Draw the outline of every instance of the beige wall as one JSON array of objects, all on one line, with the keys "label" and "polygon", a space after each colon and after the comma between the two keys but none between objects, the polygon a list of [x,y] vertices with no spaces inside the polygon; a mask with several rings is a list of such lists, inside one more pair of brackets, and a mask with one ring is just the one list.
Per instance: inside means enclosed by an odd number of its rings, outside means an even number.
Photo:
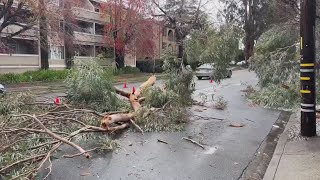
[{"label": "beige wall", "polygon": [[[22,73],[26,71],[35,70],[36,70],[40,69],[39,56],[37,55],[31,55],[33,56],[27,55],[11,55],[13,56],[8,55],[0,54],[0,73]],[[49,61],[49,65],[50,69],[55,70],[61,70],[66,68],[65,61],[66,60],[60,59],[50,59]]]},{"label": "beige wall", "polygon": [[136,67],[136,58],[134,54],[126,54],[124,59],[125,61],[125,66],[129,66]]},{"label": "beige wall", "polygon": [[38,66],[40,65],[39,60],[39,56],[37,55],[15,55],[17,54],[10,55],[0,54],[0,69],[2,65],[3,66]]},{"label": "beige wall", "polygon": [[49,62],[49,69],[56,70],[62,70],[66,68],[65,60],[63,59],[50,59]]},{"label": "beige wall", "polygon": [[11,55],[4,54],[0,54],[0,74],[9,73],[22,73],[26,71],[34,70],[38,70],[40,68],[39,57],[38,55],[16,55],[14,54],[10,56]]}]

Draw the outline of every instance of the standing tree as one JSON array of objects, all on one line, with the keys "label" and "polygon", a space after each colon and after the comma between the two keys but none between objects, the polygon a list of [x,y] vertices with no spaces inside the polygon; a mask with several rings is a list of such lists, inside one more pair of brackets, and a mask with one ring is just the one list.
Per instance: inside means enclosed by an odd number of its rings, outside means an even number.
[{"label": "standing tree", "polygon": [[[35,16],[33,11],[36,9],[36,2],[32,0],[19,1],[18,3],[14,3],[14,0],[0,0],[0,19],[2,19],[2,22],[0,24],[0,34],[2,35],[0,38],[0,48],[3,50],[7,49],[6,48],[6,43],[11,40],[15,37],[21,35],[28,30],[33,28],[38,22],[38,18]],[[9,33],[8,34],[6,30],[9,26],[18,26],[19,30],[15,32]]]},{"label": "standing tree", "polygon": [[226,77],[228,67],[230,62],[236,57],[239,43],[239,31],[237,27],[228,25],[224,25],[217,29],[212,28],[214,27],[209,27],[204,30],[200,31],[192,31],[190,38],[186,42],[186,51],[188,62],[189,64],[193,64],[199,61],[202,63],[214,63],[215,67],[214,76],[215,81],[219,81],[225,77]]},{"label": "standing tree", "polygon": [[273,19],[272,13],[273,15],[274,1],[272,0],[252,0],[228,1],[222,0],[225,4],[225,9],[223,10],[223,14],[225,17],[227,23],[234,23],[243,28],[245,33],[244,41],[245,49],[245,59],[246,61],[252,56],[254,52],[253,50],[255,45],[255,41],[260,37],[262,33],[266,31]]},{"label": "standing tree", "polygon": [[102,8],[105,15],[110,17],[111,22],[105,25],[105,41],[109,47],[110,46],[114,48],[114,55],[117,68],[121,68],[125,66],[124,59],[126,53],[137,54],[137,51],[146,51],[149,55],[153,53],[153,40],[154,36],[153,27],[153,20],[147,18],[147,0],[109,0],[107,3],[103,4]]},{"label": "standing tree", "polygon": [[49,60],[48,62],[49,56],[48,52],[49,54],[48,36],[48,26],[47,21],[46,6],[44,0],[39,0],[39,4],[38,8],[39,12],[39,20],[40,34],[40,45],[41,53],[40,51],[41,57],[41,69],[49,69]]},{"label": "standing tree", "polygon": [[161,17],[165,19],[167,23],[167,25],[174,29],[175,33],[176,40],[178,44],[178,58],[183,60],[184,54],[184,41],[189,34],[190,34],[192,30],[204,28],[207,23],[207,17],[205,13],[200,8],[205,4],[200,0],[167,0],[163,6],[158,0],[153,0],[153,3],[156,7],[160,14],[154,14],[154,16]]}]

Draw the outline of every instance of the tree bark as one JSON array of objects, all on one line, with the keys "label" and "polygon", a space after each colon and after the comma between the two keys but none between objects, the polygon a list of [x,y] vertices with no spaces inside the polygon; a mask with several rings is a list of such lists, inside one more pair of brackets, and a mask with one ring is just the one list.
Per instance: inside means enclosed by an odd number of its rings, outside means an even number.
[{"label": "tree bark", "polygon": [[45,12],[45,7],[44,0],[39,0],[40,16],[39,27],[40,25],[40,37],[41,61],[41,69],[49,69],[49,62],[48,60],[49,56],[48,52],[49,50],[48,39],[48,35],[47,20]]},{"label": "tree bark", "polygon": [[65,1],[63,5],[64,20],[63,24],[64,38],[65,56],[64,58],[65,58],[66,67],[67,69],[71,69],[73,65],[74,51],[74,46],[73,42],[74,36],[74,31],[72,25],[69,25],[73,22],[72,21],[71,15],[69,11],[71,7],[69,2]]},{"label": "tree bark", "polygon": [[245,7],[245,28],[244,26],[245,32],[245,61],[247,65],[249,58],[253,55],[254,45],[254,26],[255,26],[253,10],[255,4],[253,0],[243,0],[243,4]]},{"label": "tree bark", "polygon": [[116,50],[115,54],[115,58],[116,64],[117,69],[123,68],[125,65],[124,54],[124,50]]}]

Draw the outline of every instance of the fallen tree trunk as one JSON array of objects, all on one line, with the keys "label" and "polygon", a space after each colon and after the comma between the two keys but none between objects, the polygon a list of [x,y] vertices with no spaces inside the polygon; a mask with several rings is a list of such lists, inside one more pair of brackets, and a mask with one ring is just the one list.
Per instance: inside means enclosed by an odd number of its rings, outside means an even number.
[{"label": "fallen tree trunk", "polygon": [[[135,113],[136,112],[141,108],[141,104],[139,104],[145,100],[145,98],[144,97],[140,97],[145,90],[146,92],[146,90],[154,85],[156,81],[156,78],[153,74],[147,81],[142,84],[136,92],[132,93],[130,93],[116,87],[115,86],[116,93],[128,99],[134,112],[133,113],[121,114],[116,114],[108,115],[104,116],[102,120],[101,121],[101,126],[103,129],[110,130],[110,128],[116,128],[117,126],[112,127],[112,124],[123,122],[127,123],[131,121],[131,124],[133,124]],[[122,124],[120,128],[127,126]]]},{"label": "fallen tree trunk", "polygon": [[152,75],[148,80],[144,82],[134,94],[139,98],[143,92],[154,85],[156,81],[156,76]]},{"label": "fallen tree trunk", "polygon": [[105,129],[109,129],[111,124],[112,124],[120,122],[129,122],[131,118],[132,119],[134,118],[134,114],[130,113],[126,114],[118,114],[108,115],[103,118],[101,122],[101,127]]}]

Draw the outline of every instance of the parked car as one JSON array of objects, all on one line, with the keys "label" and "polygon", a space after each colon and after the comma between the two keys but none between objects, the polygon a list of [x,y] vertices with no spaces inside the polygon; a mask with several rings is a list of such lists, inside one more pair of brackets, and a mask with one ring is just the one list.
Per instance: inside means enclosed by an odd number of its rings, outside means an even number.
[{"label": "parked car", "polygon": [[0,85],[0,94],[7,92],[6,91],[3,85],[1,83]]},{"label": "parked car", "polygon": [[243,61],[237,62],[236,65],[241,66],[241,65],[245,65],[246,63],[244,60]]},{"label": "parked car", "polygon": [[[200,66],[196,69],[196,75],[199,80],[201,80],[203,78],[213,78],[214,70],[214,64],[204,64]],[[226,74],[226,78],[231,78],[232,74],[232,69],[230,68],[228,68],[228,73]]]}]

